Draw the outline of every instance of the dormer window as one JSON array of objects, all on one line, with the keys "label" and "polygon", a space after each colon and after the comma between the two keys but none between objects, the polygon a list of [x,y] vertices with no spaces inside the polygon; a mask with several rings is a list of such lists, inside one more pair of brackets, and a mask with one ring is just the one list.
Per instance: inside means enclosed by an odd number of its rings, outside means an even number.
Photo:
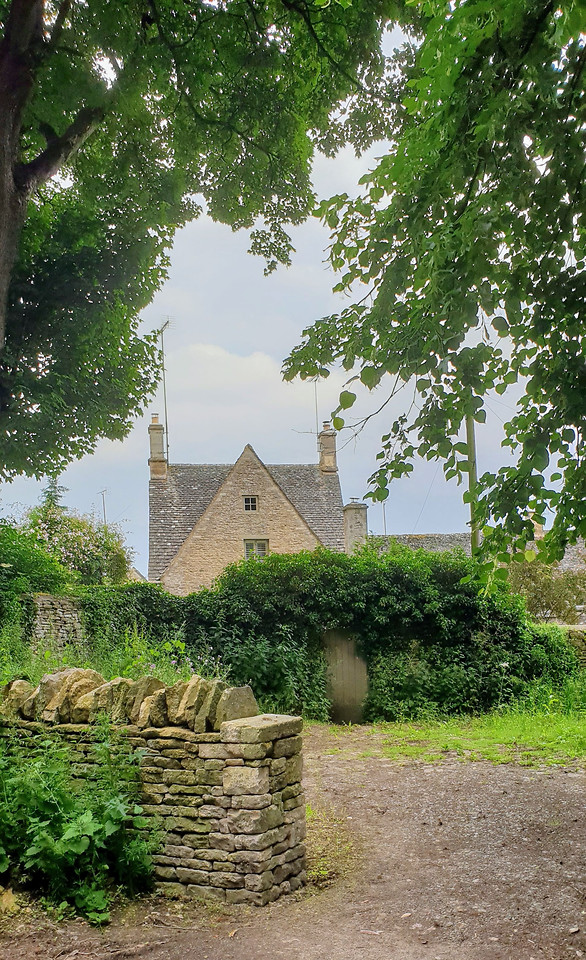
[{"label": "dormer window", "polygon": [[257,511],[258,507],[258,500],[257,496],[244,496],[244,511]]}]

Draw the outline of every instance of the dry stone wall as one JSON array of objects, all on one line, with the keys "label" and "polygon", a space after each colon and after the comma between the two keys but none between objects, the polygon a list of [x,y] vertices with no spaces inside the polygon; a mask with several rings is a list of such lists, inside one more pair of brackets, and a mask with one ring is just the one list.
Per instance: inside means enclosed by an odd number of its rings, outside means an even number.
[{"label": "dry stone wall", "polygon": [[[97,761],[92,720],[108,712],[126,743],[141,752],[138,780],[144,814],[165,838],[155,862],[155,875],[162,889],[171,894],[213,898],[232,903],[265,904],[301,887],[305,881],[305,803],[302,787],[302,718],[258,713],[250,688],[232,688],[194,676],[182,691],[149,678],[136,681],[102,683],[83,693],[84,686],[102,679],[94,671],[70,670],[44,677],[36,690],[20,679],[0,689],[0,738],[17,728],[21,738],[40,741],[47,736],[48,726],[71,747],[73,776],[89,778]],[[70,722],[81,710],[84,722]]]},{"label": "dry stone wall", "polygon": [[73,642],[80,643],[84,638],[81,610],[79,604],[74,598],[44,594],[32,594],[33,614],[31,637],[32,645],[34,649],[47,643],[52,643],[62,648]]}]

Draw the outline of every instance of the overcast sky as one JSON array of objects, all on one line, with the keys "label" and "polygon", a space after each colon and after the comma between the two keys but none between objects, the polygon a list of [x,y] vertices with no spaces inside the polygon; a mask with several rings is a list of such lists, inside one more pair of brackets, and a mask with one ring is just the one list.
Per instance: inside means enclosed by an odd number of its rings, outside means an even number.
[{"label": "overcast sky", "polygon": [[[265,277],[261,260],[247,254],[248,237],[203,217],[178,233],[172,253],[169,279],[142,317],[146,329],[159,328],[167,316],[172,320],[165,337],[171,463],[233,463],[249,442],[263,461],[270,463],[316,462],[316,420],[314,384],[300,382],[285,384],[279,375],[282,361],[300,338],[302,330],[314,320],[335,310],[342,302],[330,292],[335,279],[324,261],[329,232],[315,219],[294,230],[295,253],[292,266]],[[126,441],[99,443],[95,453],[71,465],[59,481],[69,490],[64,499],[68,507],[101,515],[104,489],[108,521],[121,525],[135,554],[135,566],[146,575],[148,560],[148,415],[137,420]],[[386,507],[386,531],[397,533],[453,532],[466,530],[467,510],[462,502],[462,487],[444,481],[441,466],[420,462],[409,479],[393,483]],[[356,439],[344,431],[338,436],[339,466],[344,501],[365,495],[385,425],[411,400],[405,389],[379,418],[373,419]],[[319,156],[314,167],[314,183],[319,196],[329,196],[344,190],[355,194],[357,182],[380,150],[359,160],[348,149],[331,161]],[[477,428],[479,471],[497,467],[504,459],[500,446],[502,423],[512,413],[506,396],[489,404],[487,424]],[[0,487],[0,511],[13,516],[37,501],[42,484],[23,478]],[[347,375],[340,371],[318,385],[318,422],[329,417]],[[387,385],[383,383],[376,392],[359,399],[356,415],[368,413],[384,399]],[[381,505],[369,507],[369,528],[378,534],[384,530]],[[149,405],[149,411],[163,414],[162,390]]]}]

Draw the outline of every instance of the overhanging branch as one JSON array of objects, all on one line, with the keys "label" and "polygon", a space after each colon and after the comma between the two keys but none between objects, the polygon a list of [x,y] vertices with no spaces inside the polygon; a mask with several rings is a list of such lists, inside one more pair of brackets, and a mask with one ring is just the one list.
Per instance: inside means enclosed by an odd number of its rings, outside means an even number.
[{"label": "overhanging branch", "polygon": [[46,149],[33,160],[25,164],[19,164],[14,170],[14,179],[20,189],[31,192],[42,183],[54,176],[60,168],[81,146],[102,121],[106,112],[103,107],[89,108],[80,109],[75,119],[61,136],[52,137],[48,141]]}]

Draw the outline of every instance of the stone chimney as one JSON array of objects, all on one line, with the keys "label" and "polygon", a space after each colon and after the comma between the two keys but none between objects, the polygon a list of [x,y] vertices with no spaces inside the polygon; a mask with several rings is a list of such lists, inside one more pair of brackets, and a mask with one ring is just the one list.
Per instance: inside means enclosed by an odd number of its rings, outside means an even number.
[{"label": "stone chimney", "polygon": [[344,538],[345,552],[349,554],[353,553],[356,547],[362,546],[366,542],[367,532],[367,504],[360,502],[356,499],[351,499],[351,503],[346,504],[343,508],[344,522]]},{"label": "stone chimney", "polygon": [[336,432],[331,426],[330,421],[324,421],[322,430],[318,435],[319,463],[319,468],[322,473],[337,473],[336,441]]},{"label": "stone chimney", "polygon": [[159,418],[158,414],[153,414],[148,430],[150,445],[150,456],[148,462],[150,470],[150,480],[167,480],[167,462],[164,447],[164,429],[163,425],[159,423]]}]

